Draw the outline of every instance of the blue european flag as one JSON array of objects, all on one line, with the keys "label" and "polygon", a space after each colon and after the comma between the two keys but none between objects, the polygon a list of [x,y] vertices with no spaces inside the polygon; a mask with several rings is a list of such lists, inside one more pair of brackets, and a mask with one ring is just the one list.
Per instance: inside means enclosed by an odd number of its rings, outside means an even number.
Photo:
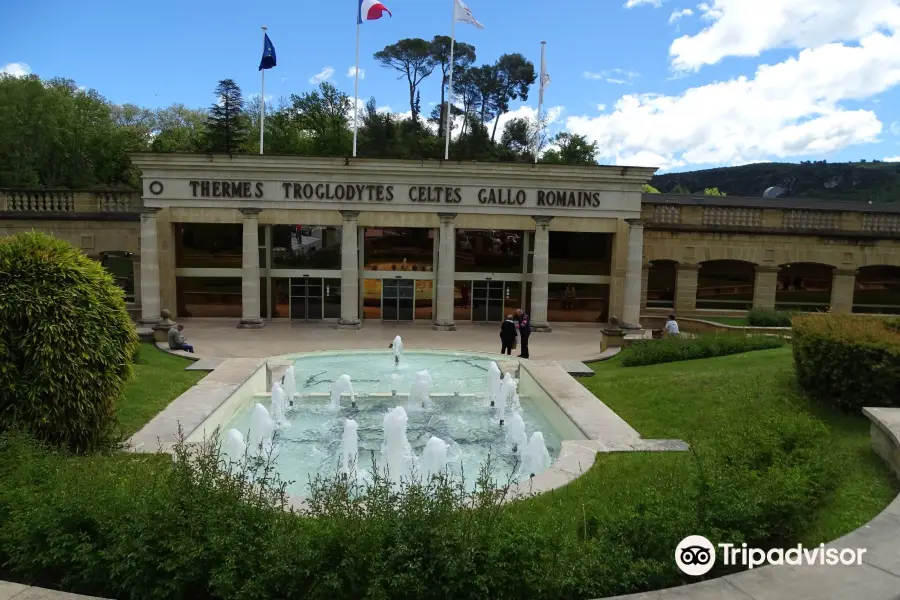
[{"label": "blue european flag", "polygon": [[259,70],[270,69],[276,66],[277,63],[276,58],[276,53],[273,45],[267,34],[264,34],[264,48],[263,53],[259,67]]}]

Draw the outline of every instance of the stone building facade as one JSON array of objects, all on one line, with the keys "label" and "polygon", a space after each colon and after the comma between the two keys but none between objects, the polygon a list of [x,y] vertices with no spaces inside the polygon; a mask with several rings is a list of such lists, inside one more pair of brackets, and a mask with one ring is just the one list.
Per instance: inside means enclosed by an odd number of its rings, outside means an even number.
[{"label": "stone building facade", "polygon": [[566,322],[604,322],[614,315],[633,324],[642,315],[677,313],[682,316],[742,315],[752,307],[843,312],[900,312],[900,207],[810,200],[642,195],[641,188],[654,169],[630,167],[565,167],[542,165],[281,157],[141,154],[132,158],[143,174],[142,193],[0,191],[0,236],[36,228],[70,241],[90,255],[132,264],[130,297],[144,322],[155,322],[166,307],[177,317],[228,317],[243,327],[258,327],[272,319],[334,322],[343,327],[358,327],[367,320],[414,321],[452,330],[458,322],[497,322],[517,307],[528,309],[538,330]]}]

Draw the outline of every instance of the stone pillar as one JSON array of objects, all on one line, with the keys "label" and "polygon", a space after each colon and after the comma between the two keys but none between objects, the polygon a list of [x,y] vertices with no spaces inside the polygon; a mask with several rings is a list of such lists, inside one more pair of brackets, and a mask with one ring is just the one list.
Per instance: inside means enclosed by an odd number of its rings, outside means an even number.
[{"label": "stone pillar", "polygon": [[547,318],[547,309],[549,294],[549,224],[553,217],[541,216],[534,216],[535,226],[535,244],[533,258],[531,297],[531,326],[533,331],[550,332],[551,328]]},{"label": "stone pillar", "polygon": [[679,263],[676,267],[675,311],[677,315],[686,312],[690,313],[696,311],[697,286],[699,265],[693,264],[683,264]]},{"label": "stone pillar", "polygon": [[341,240],[341,317],[338,325],[338,329],[360,329],[361,323],[359,316],[360,292],[360,273],[359,268],[360,252],[358,246],[359,231],[358,222],[359,211],[340,211],[342,217]]},{"label": "stone pillar", "polygon": [[141,213],[140,240],[141,267],[140,269],[141,325],[153,325],[159,323],[161,319],[161,314],[159,255],[156,216],[161,209],[144,207]]},{"label": "stone pillar", "polygon": [[255,329],[264,327],[265,323],[261,318],[260,303],[259,235],[258,231],[260,208],[240,208],[243,218],[242,284],[242,317],[237,328]]},{"label": "stone pillar", "polygon": [[647,309],[648,303],[648,292],[649,274],[651,265],[648,263],[644,263],[642,267],[641,284],[641,299],[640,308],[642,313]]},{"label": "stone pillar", "polygon": [[775,309],[777,285],[777,280],[780,268],[776,266],[769,266],[757,265],[754,284],[753,301],[753,309],[771,310]]},{"label": "stone pillar", "polygon": [[833,273],[830,308],[829,312],[837,314],[851,314],[852,312],[855,286],[856,270],[835,269]]},{"label": "stone pillar", "polygon": [[629,226],[627,262],[625,280],[625,301],[622,320],[624,324],[639,325],[642,293],[643,241],[644,223],[638,219],[630,219],[626,220]]},{"label": "stone pillar", "polygon": [[140,257],[139,255],[132,258],[132,267],[134,287],[134,306],[140,308],[142,305],[141,298],[142,276]]},{"label": "stone pillar", "polygon": [[433,323],[433,330],[448,331],[455,331],[454,310],[455,253],[456,237],[454,219],[455,221],[456,213],[439,213],[440,223],[438,234],[439,239],[438,256],[438,266],[436,276],[437,303],[434,309],[435,319]]}]

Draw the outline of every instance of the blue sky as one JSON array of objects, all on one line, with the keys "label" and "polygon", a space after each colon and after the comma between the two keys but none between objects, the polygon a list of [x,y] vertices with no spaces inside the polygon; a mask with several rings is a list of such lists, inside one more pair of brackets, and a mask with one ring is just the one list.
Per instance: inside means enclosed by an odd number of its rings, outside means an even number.
[{"label": "blue sky", "polygon": [[[892,31],[900,24],[900,0],[822,0],[812,7],[806,0],[714,0],[708,4],[675,0],[469,0],[468,6],[486,29],[457,25],[457,38],[476,46],[479,62],[491,62],[504,52],[522,52],[539,66],[541,40],[547,41],[547,65],[552,78],[545,104],[554,118],[550,129],[578,132],[599,143],[601,163],[644,164],[678,170],[768,160],[845,160],[898,158],[900,136],[900,52]],[[78,2],[36,0],[9,4],[0,27],[0,67],[15,72],[26,68],[44,78],[62,76],[97,90],[112,102],[158,107],[177,102],[200,108],[210,105],[217,80],[233,77],[248,95],[259,92],[260,25],[267,25],[278,55],[278,66],[267,73],[266,96],[280,97],[313,89],[310,79],[330,66],[334,84],[352,95],[354,81],[346,75],[354,63],[356,0],[239,2],[232,0],[159,0],[149,3],[85,0]],[[363,24],[360,67],[366,71],[359,94],[399,113],[409,111],[405,83],[375,63],[372,53],[401,38],[449,34],[451,0],[384,0],[394,18]],[[439,99],[439,79],[434,75],[422,85],[423,108]],[[526,107],[514,107],[516,116],[534,115],[536,91]]]}]

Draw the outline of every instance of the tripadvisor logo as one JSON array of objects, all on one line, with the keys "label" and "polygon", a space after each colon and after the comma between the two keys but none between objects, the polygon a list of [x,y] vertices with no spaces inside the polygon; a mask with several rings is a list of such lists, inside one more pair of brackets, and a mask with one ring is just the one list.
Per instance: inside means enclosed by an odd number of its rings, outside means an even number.
[{"label": "tripadvisor logo", "polygon": [[[863,557],[867,550],[863,548],[826,548],[824,544],[811,548],[804,548],[801,544],[787,549],[777,548],[766,550],[748,547],[745,542],[739,546],[729,543],[720,543],[716,546],[720,549],[723,566],[741,566],[751,569],[768,564],[775,565],[823,565],[834,566],[839,564],[846,566],[862,564]],[[680,570],[689,576],[700,576],[706,574],[712,569],[716,561],[716,547],[706,537],[695,535],[684,538],[677,546],[675,552],[675,561]]]}]

